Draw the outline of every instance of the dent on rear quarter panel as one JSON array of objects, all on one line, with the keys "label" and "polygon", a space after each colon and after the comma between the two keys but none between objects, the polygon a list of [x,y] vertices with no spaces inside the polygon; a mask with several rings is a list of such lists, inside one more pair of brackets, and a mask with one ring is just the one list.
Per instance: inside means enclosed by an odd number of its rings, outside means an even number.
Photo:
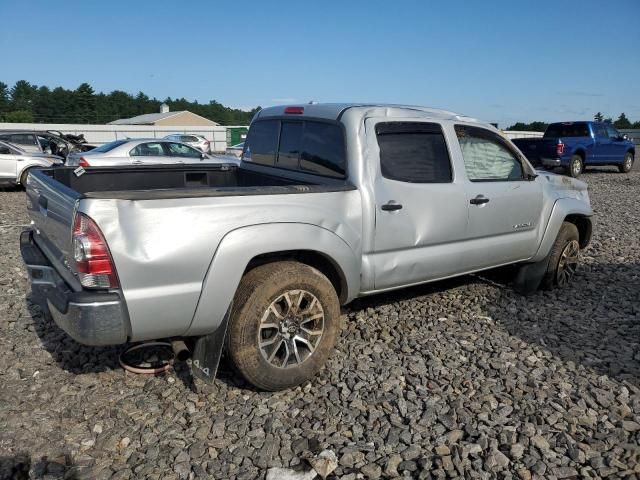
[{"label": "dent on rear quarter panel", "polygon": [[[208,267],[221,240],[228,232],[253,224],[286,223],[311,223],[337,234],[355,251],[360,252],[361,225],[359,191],[278,195],[257,195],[228,197],[137,200],[90,199],[83,202],[83,211],[96,220],[106,238],[114,260],[130,316],[133,340],[151,339],[185,334],[193,318]],[[314,239],[308,239],[298,245],[303,249],[313,247]],[[222,317],[211,319],[211,332]],[[233,297],[232,293],[225,301],[224,311]],[[238,263],[235,268],[243,273],[245,266]]]}]

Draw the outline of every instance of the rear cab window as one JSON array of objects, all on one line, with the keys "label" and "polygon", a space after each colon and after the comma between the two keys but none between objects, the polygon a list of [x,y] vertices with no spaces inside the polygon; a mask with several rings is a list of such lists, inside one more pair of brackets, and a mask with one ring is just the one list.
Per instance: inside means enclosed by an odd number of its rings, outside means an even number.
[{"label": "rear cab window", "polygon": [[250,128],[244,148],[243,157],[244,161],[286,169],[299,171],[337,178],[344,178],[346,174],[346,159],[344,133],[340,124],[313,120],[289,120],[267,119],[254,122]]},{"label": "rear cab window", "polygon": [[591,135],[587,122],[567,122],[561,123],[550,124],[547,128],[542,138],[581,137],[590,137]]}]

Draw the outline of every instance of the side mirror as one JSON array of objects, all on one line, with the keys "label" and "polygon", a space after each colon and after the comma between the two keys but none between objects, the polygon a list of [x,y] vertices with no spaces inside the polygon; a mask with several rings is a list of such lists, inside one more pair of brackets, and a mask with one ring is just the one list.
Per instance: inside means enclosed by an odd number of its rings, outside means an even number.
[{"label": "side mirror", "polygon": [[206,153],[202,152],[200,155],[201,160],[207,159],[208,157]]},{"label": "side mirror", "polygon": [[623,134],[621,137],[623,141],[629,140],[629,138],[627,134]]}]

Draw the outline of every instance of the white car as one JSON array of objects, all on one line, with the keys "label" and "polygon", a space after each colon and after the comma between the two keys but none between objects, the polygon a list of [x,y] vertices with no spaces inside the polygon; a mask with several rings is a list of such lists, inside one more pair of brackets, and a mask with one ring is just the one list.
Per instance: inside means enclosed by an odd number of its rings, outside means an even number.
[{"label": "white car", "polygon": [[239,163],[228,156],[220,157],[204,153],[188,145],[166,139],[153,139],[135,139],[117,140],[100,146],[88,152],[70,154],[67,158],[66,165],[87,167],[98,166],[169,164],[190,163]]},{"label": "white car", "polygon": [[201,135],[189,134],[172,134],[163,138],[171,140],[186,144],[195,148],[205,153],[211,153],[210,142],[205,137]]},{"label": "white car", "polygon": [[46,168],[63,164],[63,158],[56,156],[42,153],[28,152],[16,145],[11,144],[7,142],[0,141],[0,182],[22,185],[25,185],[27,177],[31,168],[41,167]]}]

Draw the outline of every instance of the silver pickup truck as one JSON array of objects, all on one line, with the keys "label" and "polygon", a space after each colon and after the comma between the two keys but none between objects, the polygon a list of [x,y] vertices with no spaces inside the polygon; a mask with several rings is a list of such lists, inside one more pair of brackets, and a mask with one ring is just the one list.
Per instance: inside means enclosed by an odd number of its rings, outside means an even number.
[{"label": "silver pickup truck", "polygon": [[519,264],[515,286],[524,292],[566,285],[575,271],[581,250],[590,242],[592,213],[585,182],[533,169],[518,149],[490,125],[446,111],[396,105],[312,104],[266,108],[253,118],[240,165],[87,168],[83,173],[67,167],[33,172],[28,180],[27,201],[33,227],[21,235],[21,250],[32,281],[32,299],[46,307],[57,324],[81,344],[106,345],[162,338],[186,339],[192,349],[194,374],[206,379],[214,377],[222,350],[247,380],[263,390],[285,389],[308,380],[324,365],[339,335],[341,306],[358,297],[510,264]]}]

